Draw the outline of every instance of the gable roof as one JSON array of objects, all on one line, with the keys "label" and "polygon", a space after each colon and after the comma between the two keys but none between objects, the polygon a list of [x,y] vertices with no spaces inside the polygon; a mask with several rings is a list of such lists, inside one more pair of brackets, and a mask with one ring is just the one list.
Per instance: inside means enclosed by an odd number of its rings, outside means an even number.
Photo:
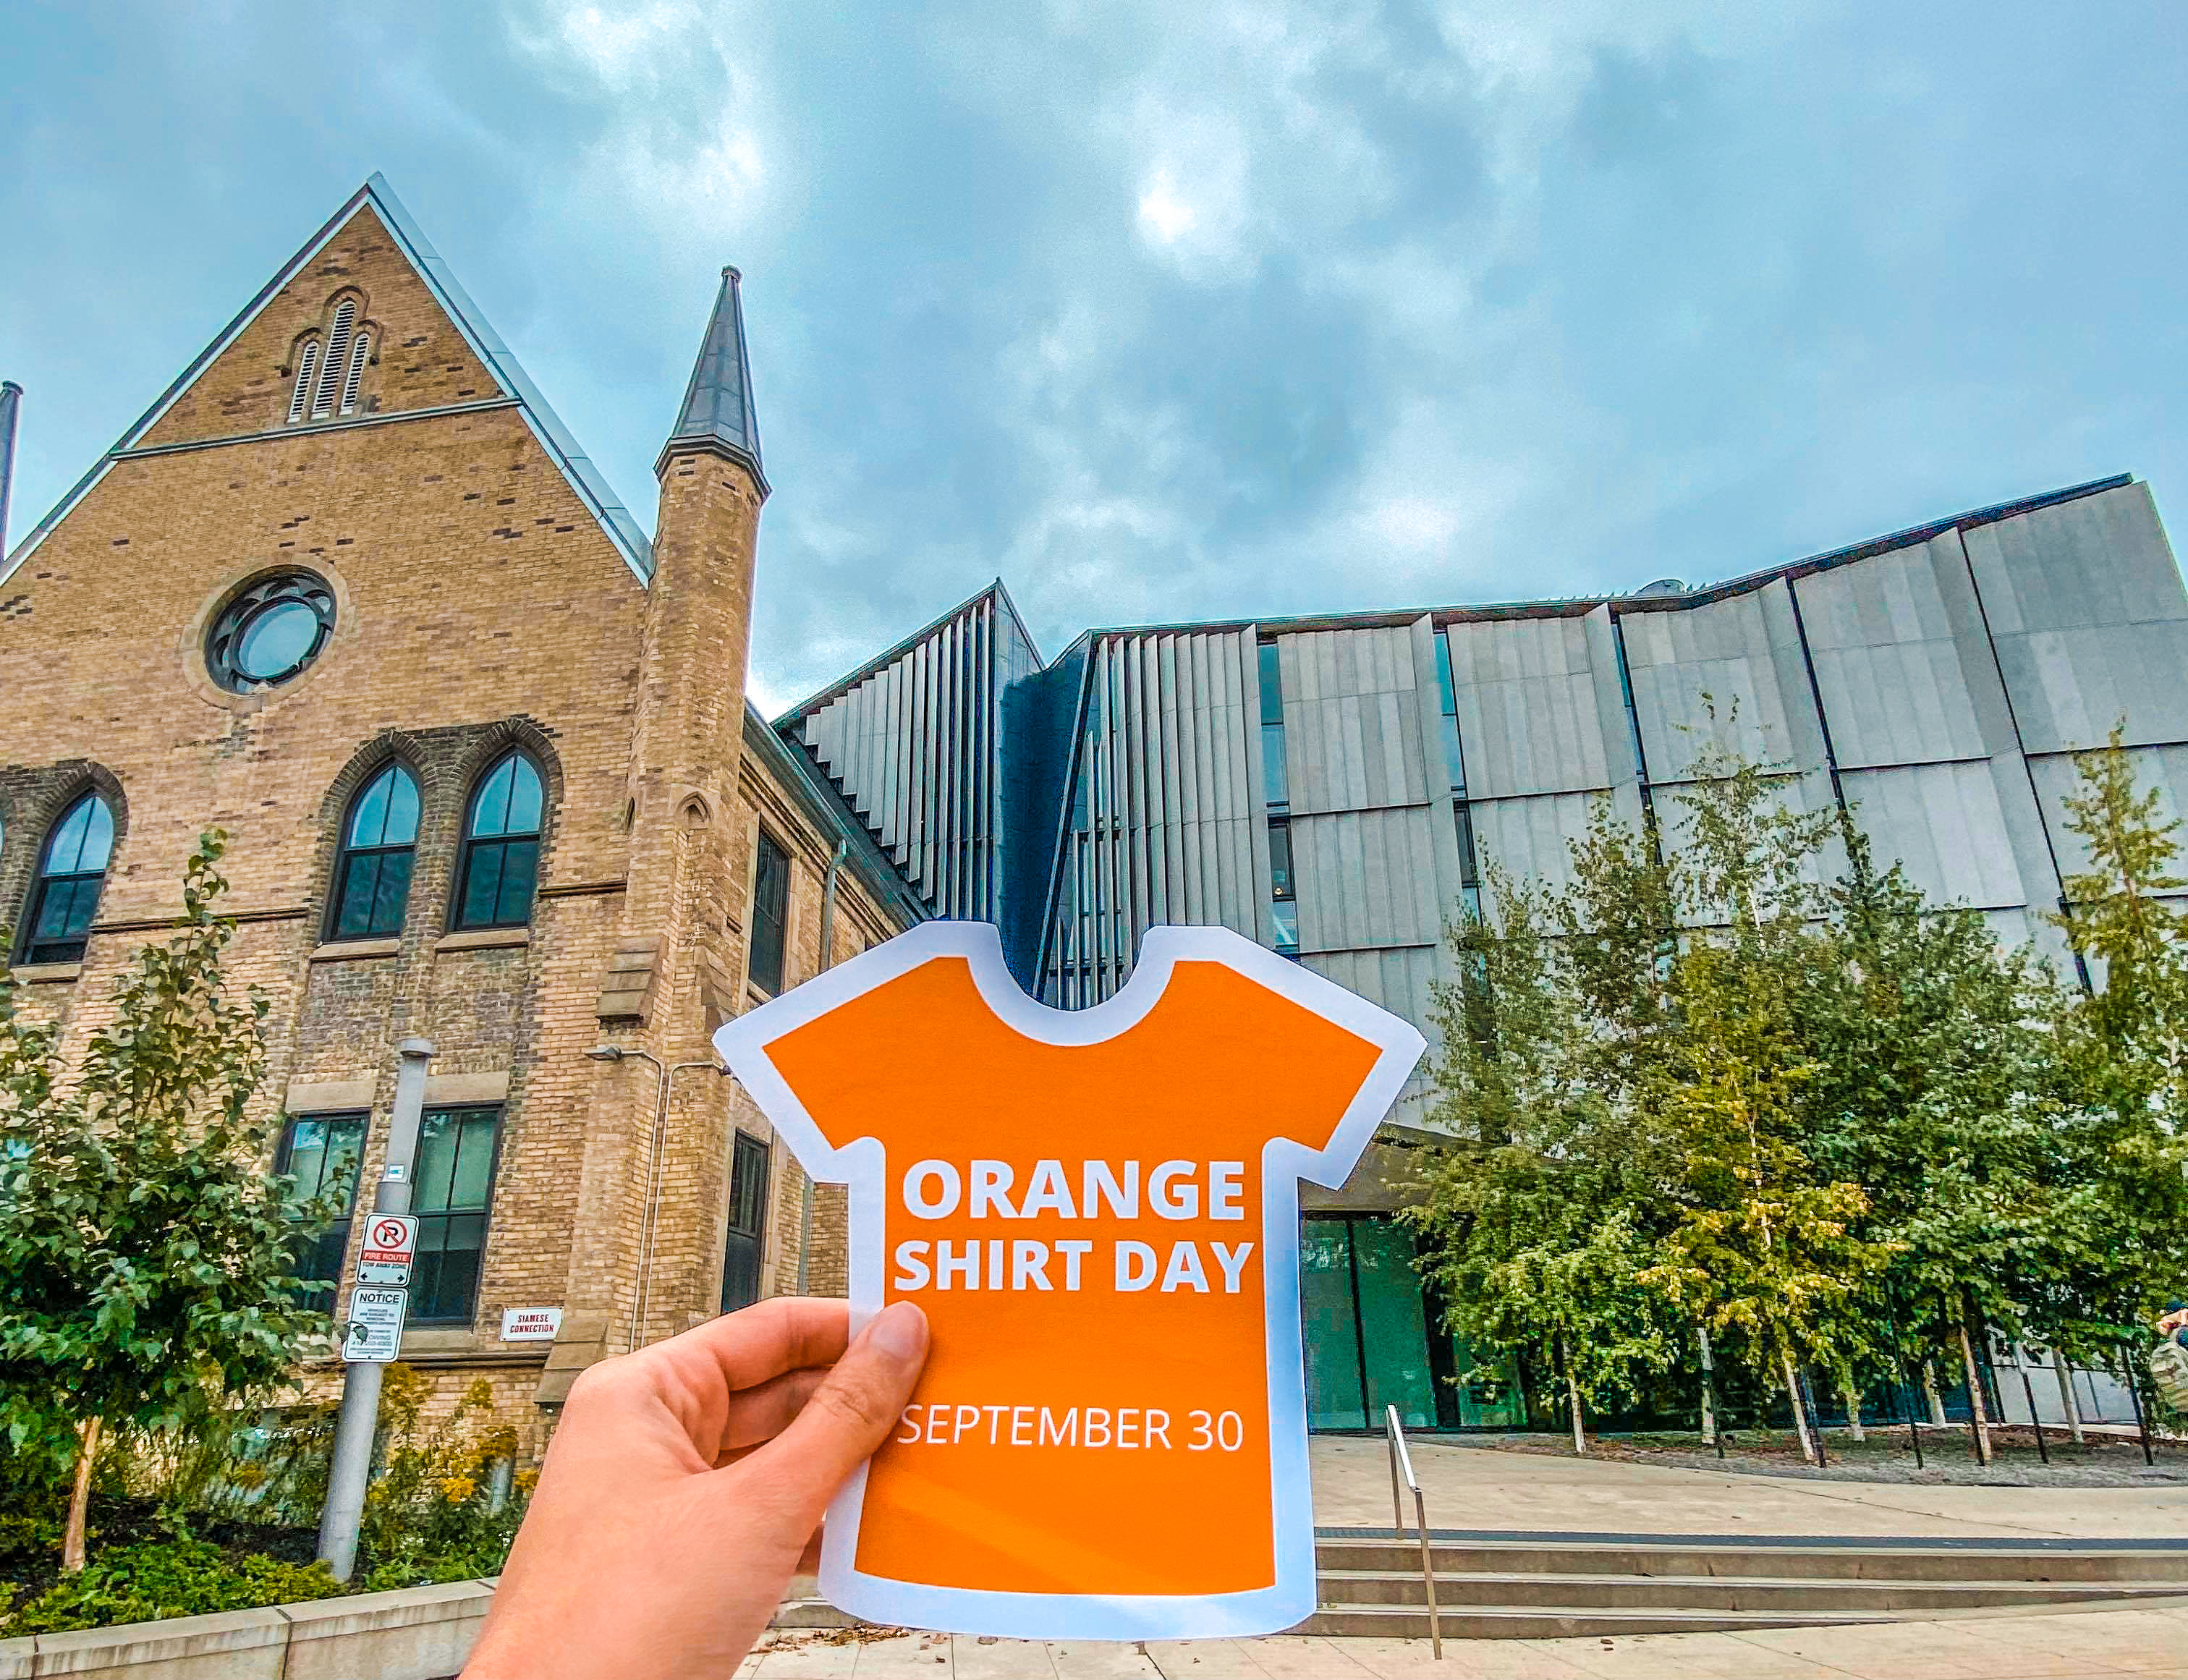
[{"label": "gable roof", "polygon": [[[381,175],[375,172],[302,247],[23,539],[0,566],[0,583],[12,574],[118,459],[128,457],[173,403],[361,208],[369,207],[470,347],[490,371],[506,398],[514,400],[526,424],[641,583],[649,583],[653,568],[651,540],[467,294]],[[383,424],[407,417],[399,413],[336,424]]]}]

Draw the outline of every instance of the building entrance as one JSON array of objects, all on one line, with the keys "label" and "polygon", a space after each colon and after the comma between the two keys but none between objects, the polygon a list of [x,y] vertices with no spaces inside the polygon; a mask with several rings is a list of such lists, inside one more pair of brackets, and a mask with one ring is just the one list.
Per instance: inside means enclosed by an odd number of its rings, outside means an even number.
[{"label": "building entrance", "polygon": [[1516,1369],[1508,1356],[1477,1361],[1464,1343],[1440,1331],[1441,1309],[1423,1286],[1411,1230],[1384,1214],[1317,1213],[1302,1218],[1301,1304],[1310,1428],[1319,1432],[1379,1428],[1384,1406],[1395,1406],[1407,1429],[1438,1429],[1517,1428],[1526,1423],[1525,1402]]}]

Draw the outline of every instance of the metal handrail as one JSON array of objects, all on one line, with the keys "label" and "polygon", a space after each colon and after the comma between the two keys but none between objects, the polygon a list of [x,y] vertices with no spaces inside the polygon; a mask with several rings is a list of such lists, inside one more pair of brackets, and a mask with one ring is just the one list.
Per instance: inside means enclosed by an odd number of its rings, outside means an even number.
[{"label": "metal handrail", "polygon": [[1440,1620],[1433,1571],[1432,1550],[1422,1491],[1414,1472],[1401,1423],[1395,1405],[1385,1405],[1385,1431],[1390,1463],[1395,1530],[1401,1539],[1406,1529],[1401,1486],[1412,1493],[1430,1627],[1433,1658],[1441,1660]]}]

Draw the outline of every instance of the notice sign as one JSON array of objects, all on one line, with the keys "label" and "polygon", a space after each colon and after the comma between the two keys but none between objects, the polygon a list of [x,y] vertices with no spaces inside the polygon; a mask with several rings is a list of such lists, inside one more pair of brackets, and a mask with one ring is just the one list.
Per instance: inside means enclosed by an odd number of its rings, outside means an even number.
[{"label": "notice sign", "polygon": [[505,1341],[552,1341],[558,1333],[562,1316],[562,1309],[559,1307],[535,1307],[532,1308],[504,1308],[500,1339]]},{"label": "notice sign", "polygon": [[347,1362],[389,1362],[398,1358],[407,1308],[407,1290],[359,1286],[351,1291],[349,1318],[341,1353]]},{"label": "notice sign", "polygon": [[356,1277],[358,1283],[398,1289],[407,1288],[414,1260],[418,1222],[409,1215],[374,1214],[368,1218]]},{"label": "notice sign", "polygon": [[860,1318],[899,1299],[920,1303],[933,1327],[930,1361],[895,1432],[832,1505],[824,1532],[820,1586],[840,1609],[875,1621],[1013,1637],[1143,1639],[1255,1635],[1293,1626],[1314,1610],[1315,1576],[1298,1286],[1298,1182],[1342,1183],[1424,1047],[1413,1027],[1261,947],[1221,929],[1153,928],[1124,991],[1095,1008],[1060,1012],[1027,999],[1007,973],[994,927],[936,921],[834,968],[722,1028],[713,1043],[815,1179],[849,1186],[852,1309]]}]

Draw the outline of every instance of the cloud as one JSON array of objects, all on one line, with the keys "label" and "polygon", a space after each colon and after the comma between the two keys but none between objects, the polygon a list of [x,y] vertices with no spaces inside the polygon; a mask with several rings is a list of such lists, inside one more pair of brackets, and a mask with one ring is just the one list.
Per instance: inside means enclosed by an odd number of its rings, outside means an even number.
[{"label": "cloud", "polygon": [[[1049,650],[1089,624],[1499,599],[1723,576],[1985,502],[2130,468],[2166,495],[2188,476],[2178,275],[2188,263],[2188,14],[2152,0],[2100,12],[1955,3],[1886,12],[1811,0],[1761,8],[1723,0],[1229,0],[793,8],[749,0],[536,1],[330,14],[237,4],[220,21],[143,0],[108,8],[31,8],[11,43],[20,117],[0,140],[0,225],[42,258],[0,289],[0,369],[27,385],[19,533],[371,167],[382,167],[628,502],[650,519],[652,468],[724,262],[742,268],[768,469],[754,634],[756,695],[804,695],[1001,575]],[[148,287],[142,251],[172,253]]]}]

